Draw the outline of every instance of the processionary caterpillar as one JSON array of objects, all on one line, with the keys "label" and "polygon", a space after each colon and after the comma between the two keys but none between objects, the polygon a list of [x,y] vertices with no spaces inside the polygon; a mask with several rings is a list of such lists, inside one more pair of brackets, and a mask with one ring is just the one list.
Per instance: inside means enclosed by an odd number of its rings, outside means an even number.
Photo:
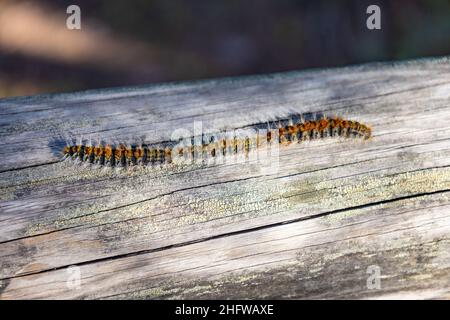
[{"label": "processionary caterpillar", "polygon": [[182,143],[171,143],[160,146],[145,144],[137,145],[113,144],[97,145],[81,144],[69,145],[63,148],[64,158],[77,159],[81,161],[95,164],[112,166],[147,165],[167,163],[171,163],[176,157],[185,159],[188,155],[193,159],[195,155],[207,156],[212,158],[242,153],[246,155],[250,152],[265,145],[276,143],[283,145],[288,145],[292,143],[300,143],[306,140],[316,140],[328,137],[362,138],[366,140],[371,138],[371,127],[357,121],[347,120],[336,116],[331,118],[323,115],[316,119],[307,120],[301,115],[293,115],[283,120],[279,120],[268,123],[268,129],[261,131],[261,125],[255,127],[254,134],[239,135],[235,132],[231,135],[221,132],[209,138],[202,137],[191,137]]}]

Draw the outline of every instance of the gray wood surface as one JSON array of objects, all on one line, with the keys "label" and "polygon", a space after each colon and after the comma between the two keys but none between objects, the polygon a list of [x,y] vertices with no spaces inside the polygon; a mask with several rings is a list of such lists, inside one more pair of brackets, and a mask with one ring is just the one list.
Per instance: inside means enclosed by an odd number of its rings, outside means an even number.
[{"label": "gray wood surface", "polygon": [[[96,298],[100,299],[205,298],[450,298],[450,61],[447,57],[398,63],[378,63],[352,67],[236,78],[99,90],[65,94],[44,95],[0,100],[0,299]],[[234,162],[111,169],[60,161],[59,151],[68,137],[156,143],[169,140],[177,128],[192,131],[200,122],[204,130],[240,128],[288,114],[292,112],[336,114],[369,124],[374,132],[370,141],[331,139],[280,147],[278,155],[262,154],[260,158]],[[368,285],[372,270],[379,270],[379,287]]]}]

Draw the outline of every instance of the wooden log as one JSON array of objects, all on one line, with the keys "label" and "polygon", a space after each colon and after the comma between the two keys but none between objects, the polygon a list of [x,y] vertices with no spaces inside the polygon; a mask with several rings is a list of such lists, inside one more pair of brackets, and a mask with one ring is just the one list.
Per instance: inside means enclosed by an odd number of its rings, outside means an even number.
[{"label": "wooden log", "polygon": [[[6,99],[0,101],[0,299],[107,298],[444,298],[450,298],[450,62],[447,57],[397,63],[378,63],[345,68],[113,89]],[[280,147],[278,154],[261,154],[259,158],[234,163],[232,159],[219,163],[120,168],[101,168],[61,160],[61,150],[67,138],[103,139],[111,141],[143,141],[156,144],[171,140],[180,129],[193,133],[200,123],[204,131],[246,127],[293,113],[335,114],[369,124],[373,131],[373,138],[367,141],[332,138]]]}]

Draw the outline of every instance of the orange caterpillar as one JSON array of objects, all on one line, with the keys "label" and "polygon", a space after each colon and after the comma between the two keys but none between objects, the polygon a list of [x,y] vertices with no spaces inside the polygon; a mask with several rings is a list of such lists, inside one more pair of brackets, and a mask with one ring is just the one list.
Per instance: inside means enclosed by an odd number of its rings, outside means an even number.
[{"label": "orange caterpillar", "polygon": [[356,121],[348,120],[337,117],[331,118],[322,115],[319,119],[304,120],[301,116],[294,121],[294,117],[269,124],[269,129],[276,124],[277,129],[270,129],[263,133],[257,129],[254,135],[239,136],[235,134],[231,137],[213,138],[207,141],[202,136],[199,144],[193,142],[196,137],[191,137],[188,144],[168,145],[161,147],[155,147],[147,144],[126,146],[122,144],[116,145],[100,145],[94,146],[82,144],[67,146],[63,150],[64,158],[78,159],[84,162],[96,163],[101,165],[120,166],[143,164],[171,163],[174,157],[182,157],[199,155],[204,155],[215,158],[219,155],[225,156],[242,152],[246,155],[251,151],[264,145],[277,142],[283,145],[288,145],[294,142],[300,142],[308,140],[322,139],[328,137],[361,137],[365,140],[371,138],[371,128],[366,125]]}]

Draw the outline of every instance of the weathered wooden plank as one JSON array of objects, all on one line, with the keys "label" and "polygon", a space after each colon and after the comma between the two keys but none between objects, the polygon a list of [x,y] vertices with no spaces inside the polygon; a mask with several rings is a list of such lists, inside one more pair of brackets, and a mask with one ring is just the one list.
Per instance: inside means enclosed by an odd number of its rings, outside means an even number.
[{"label": "weathered wooden plank", "polygon": [[[81,290],[68,290],[66,284],[68,276],[65,269],[11,279],[2,298],[49,298],[53,297],[74,298],[244,298],[252,297],[271,298],[348,298],[400,296],[406,293],[425,298],[449,298],[450,279],[448,275],[450,264],[449,257],[450,205],[448,199],[450,192],[428,196],[415,197],[411,200],[399,200],[375,206],[333,213],[319,218],[268,227],[260,230],[232,235],[224,235],[219,238],[165,250],[100,261],[81,266]],[[367,288],[367,267],[376,265],[381,269],[381,290],[371,290]]]},{"label": "weathered wooden plank", "polygon": [[[448,298],[449,253],[448,192],[450,188],[450,62],[446,58],[396,64],[377,64],[358,67],[156,86],[0,100],[1,163],[0,168],[0,260],[1,298],[210,297],[386,297],[410,295],[427,298]],[[129,140],[137,137],[149,142],[167,141],[177,127],[193,131],[194,121],[201,121],[204,129],[242,127],[291,112],[336,113],[371,124],[374,137],[368,142],[327,140],[280,148],[279,157],[262,155],[258,161],[206,165],[164,166],[160,168],[98,169],[58,161],[57,149],[65,135]],[[365,269],[372,263],[381,267],[384,285],[378,290],[367,290]],[[82,285],[78,291],[66,287],[69,265],[81,265]]]}]

